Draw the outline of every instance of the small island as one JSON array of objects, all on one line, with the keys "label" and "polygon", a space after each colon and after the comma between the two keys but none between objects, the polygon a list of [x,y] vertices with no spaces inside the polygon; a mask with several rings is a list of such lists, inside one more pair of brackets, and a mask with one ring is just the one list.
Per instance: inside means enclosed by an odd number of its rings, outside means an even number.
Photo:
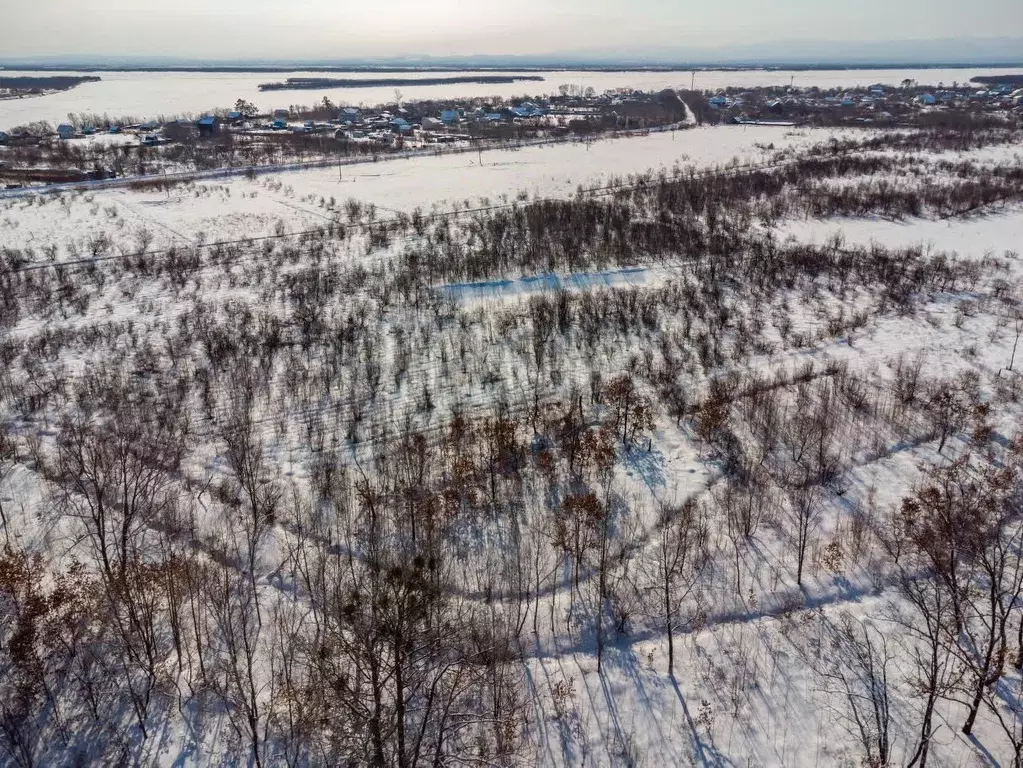
[{"label": "small island", "polygon": [[409,77],[374,78],[327,78],[305,77],[289,78],[283,82],[259,84],[259,91],[288,90],[306,90],[346,88],[393,87],[458,84],[472,83],[477,84],[507,84],[519,81],[544,81],[543,77],[536,75],[464,75],[460,76],[413,78]]},{"label": "small island", "polygon": [[102,78],[94,76],[6,76],[0,73],[0,99],[10,99],[46,95],[72,89],[83,83],[90,82],[99,82]]},{"label": "small island", "polygon": [[1005,74],[1001,75],[987,75],[972,77],[970,81],[976,83],[990,87],[999,86],[1023,87],[1023,74]]}]

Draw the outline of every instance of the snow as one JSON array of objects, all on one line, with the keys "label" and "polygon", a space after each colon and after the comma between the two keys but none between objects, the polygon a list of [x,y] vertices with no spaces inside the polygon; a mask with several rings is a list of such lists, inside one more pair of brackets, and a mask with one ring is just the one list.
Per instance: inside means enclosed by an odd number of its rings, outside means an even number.
[{"label": "snow", "polygon": [[[548,766],[687,765],[856,765],[860,758],[818,673],[831,662],[828,646],[843,619],[875,623],[895,646],[908,640],[886,616],[899,605],[876,551],[847,555],[834,567],[814,553],[802,586],[795,585],[790,547],[776,519],[765,519],[742,563],[743,590],[733,589],[728,537],[719,518],[710,532],[714,554],[703,592],[686,605],[699,620],[679,634],[676,682],[666,669],[666,642],[654,617],[636,608],[625,636],[610,645],[598,676],[592,638],[581,619],[566,630],[528,638],[524,668],[532,692],[527,734],[536,751],[526,763]],[[514,200],[519,195],[561,197],[648,169],[762,162],[781,148],[819,143],[829,132],[735,127],[483,153],[419,158],[343,168],[307,170],[146,192],[125,189],[9,201],[0,206],[0,238],[5,246],[41,248],[48,242],[85,249],[102,234],[114,240],[113,250],[129,251],[144,226],[158,246],[230,240],[321,226],[343,216],[339,207],[348,196],[373,205],[384,215]],[[424,320],[399,301],[377,315],[373,355],[391,365],[397,329],[412,328],[410,369],[376,394],[373,408],[395,423],[427,385],[446,410],[456,401],[471,409],[507,397],[515,404],[528,391],[530,372],[522,365],[528,299],[560,288],[575,294],[661,288],[686,278],[681,263],[436,286],[451,305]],[[862,291],[785,292],[765,299],[761,317],[784,316],[812,336],[808,346],[779,346],[742,362],[748,369],[772,374],[841,361],[881,390],[892,381],[892,363],[899,354],[922,355],[926,377],[973,371],[990,397],[1014,341],[985,281],[969,292],[920,296],[915,312],[872,314],[864,326],[834,338],[825,328],[829,313],[871,308],[876,298]],[[29,309],[7,336],[22,341],[75,329],[133,323],[131,346],[164,345],[186,312],[207,303],[215,316],[237,307],[281,315],[286,278],[299,268],[294,264],[275,265],[268,255],[230,266],[204,264],[172,291],[165,279],[127,271],[98,290],[81,316],[55,317],[48,306]],[[640,555],[654,544],[657,501],[712,498],[721,467],[698,437],[661,414],[648,447],[625,450],[612,478],[615,493],[636,511],[623,535]],[[923,245],[974,260],[1019,249],[1023,208],[1010,207],[963,219],[787,221],[777,228],[778,237],[820,243],[840,233],[846,244]],[[848,522],[854,509],[896,504],[917,479],[921,462],[939,460],[933,439],[894,441],[871,416],[839,429],[869,431],[848,443],[859,448],[825,504],[818,550]],[[566,380],[585,390],[587,372],[619,373],[660,339],[679,332],[681,318],[665,315],[653,331],[615,331],[592,349],[573,336],[557,341]],[[0,499],[16,515],[21,541],[42,550],[72,551],[72,531],[44,525],[48,487],[27,460],[5,479]],[[273,410],[287,401],[277,392],[268,394],[255,424],[275,466],[300,492],[309,489],[311,456],[301,436],[303,412]],[[198,741],[176,719],[147,758],[157,765],[203,765],[231,760],[222,754],[231,737],[222,712],[211,712],[212,724]],[[502,532],[484,521],[465,534],[461,601],[484,603],[469,578],[489,570]],[[978,748],[959,734],[963,708],[941,703],[936,765],[984,765]],[[912,745],[917,715],[905,664],[893,669],[895,762],[904,762]],[[295,532],[275,524],[262,554],[260,591],[293,599],[295,591],[278,572]],[[182,473],[197,480],[227,477],[217,435],[200,433]],[[553,572],[541,612],[560,624],[572,599],[566,567]],[[101,352],[72,349],[61,359],[39,361],[43,368],[80,372]],[[322,258],[326,274],[367,255],[357,240]],[[1023,415],[1019,402],[1004,402],[994,416],[999,435],[1010,435]],[[441,373],[440,348],[453,349],[458,326],[463,368],[450,378]],[[978,723],[978,740],[1000,760],[1006,752],[988,718]],[[325,315],[363,312],[357,292],[327,307]],[[193,544],[201,550],[221,521],[200,516]],[[342,371],[325,376],[326,400],[339,397]],[[327,412],[336,404],[310,395],[300,406]],[[1006,257],[1006,278],[1023,277],[1019,257]],[[296,351],[283,365],[318,365]],[[581,588],[589,597],[596,579],[584,572]],[[967,450],[964,434],[951,441],[950,450]],[[707,376],[693,374],[691,385],[697,395]],[[962,313],[968,302],[986,302],[984,310]],[[547,512],[541,508],[529,522],[541,525]],[[735,308],[756,323],[750,306]],[[1005,154],[985,152],[990,163]],[[795,406],[788,392],[782,408]],[[485,382],[495,371],[499,386]],[[198,418],[196,429],[213,429]]]},{"label": "snow", "polygon": [[869,245],[873,243],[892,248],[919,246],[928,251],[957,254],[965,258],[979,259],[989,256],[1001,257],[1008,252],[1014,252],[1018,256],[1023,250],[1023,206],[1009,206],[1004,210],[984,212],[968,218],[895,220],[874,218],[861,218],[814,220],[795,220],[786,222],[776,229],[780,238],[791,237],[800,242],[823,243],[839,235],[845,243],[852,245]]},{"label": "snow", "polygon": [[122,187],[85,193],[61,193],[61,204],[48,195],[0,201],[0,230],[6,246],[13,248],[38,247],[44,240],[65,246],[70,239],[82,243],[104,232],[122,248],[131,248],[141,227],[152,231],[156,248],[193,241],[199,231],[206,233],[206,242],[270,235],[281,220],[289,233],[321,226],[335,217],[318,202],[334,198],[338,206],[350,197],[377,207],[381,219],[420,208],[426,211],[512,202],[523,194],[533,197],[572,197],[580,186],[585,189],[603,186],[612,177],[690,166],[705,168],[736,162],[744,164],[767,162],[777,150],[810,146],[837,136],[863,136],[858,132],[769,128],[746,130],[738,126],[700,128],[597,141],[533,146],[521,149],[435,155],[334,167],[317,168],[177,186],[166,192],[138,192]]},{"label": "snow", "polygon": [[[316,104],[325,96],[337,103],[368,106],[395,101],[394,87],[271,92],[260,92],[257,85],[279,79],[281,73],[101,72],[101,82],[83,84],[74,89],[40,97],[0,101],[0,130],[39,120],[58,122],[65,119],[68,113],[83,113],[143,119],[201,114],[214,109],[231,109],[239,98],[249,101],[265,112],[295,104]],[[428,86],[404,86],[400,89],[405,101],[430,99],[511,97],[519,95],[547,95],[556,93],[562,84],[594,88],[598,94],[610,89],[627,88],[647,91],[668,88],[687,88],[694,83],[691,71],[655,72],[539,71],[507,74],[539,75],[545,78],[542,82],[524,81],[508,84],[463,84]],[[712,70],[696,72],[695,86],[699,91],[731,87],[785,86],[832,88],[880,84],[895,86],[907,78],[928,84],[964,82],[977,75],[1021,73],[1022,69],[964,69],[820,70],[816,71],[754,70]],[[18,73],[30,76],[89,74],[85,73],[48,71]],[[324,77],[323,73],[288,72],[289,77]],[[403,73],[401,77],[435,77],[434,73]],[[375,76],[370,73],[358,73],[359,78]],[[465,72],[460,74],[494,74]]]}]

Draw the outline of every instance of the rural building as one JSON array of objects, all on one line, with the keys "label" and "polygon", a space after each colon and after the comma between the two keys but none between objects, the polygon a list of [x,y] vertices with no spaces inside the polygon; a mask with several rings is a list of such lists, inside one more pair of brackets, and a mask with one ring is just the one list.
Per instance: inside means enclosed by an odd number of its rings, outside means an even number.
[{"label": "rural building", "polygon": [[543,110],[534,104],[526,103],[516,107],[512,107],[508,109],[509,114],[514,118],[530,118],[542,116],[544,114]]},{"label": "rural building", "polygon": [[458,110],[443,110],[440,115],[440,120],[446,124],[454,124],[459,121],[460,117]]},{"label": "rural building", "polygon": [[406,119],[399,117],[397,117],[389,121],[389,124],[394,131],[401,133],[408,133],[412,131],[412,126]]},{"label": "rural building", "polygon": [[437,130],[445,128],[445,124],[441,119],[432,117],[424,117],[421,124],[424,130]]},{"label": "rural building", "polygon": [[57,134],[59,138],[64,140],[73,138],[76,134],[75,128],[69,124],[60,124],[57,128]]},{"label": "rural building", "polygon": [[216,135],[219,131],[220,127],[219,120],[214,116],[205,116],[196,121],[196,127],[198,128],[200,136],[209,137]]}]

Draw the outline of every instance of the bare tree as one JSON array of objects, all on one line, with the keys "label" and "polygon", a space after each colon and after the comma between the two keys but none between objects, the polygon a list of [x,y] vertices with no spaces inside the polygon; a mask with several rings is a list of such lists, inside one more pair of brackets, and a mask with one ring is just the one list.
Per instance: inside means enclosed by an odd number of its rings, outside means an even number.
[{"label": "bare tree", "polygon": [[948,439],[964,429],[973,410],[973,406],[962,389],[952,382],[941,382],[936,384],[924,405],[924,410],[931,422],[939,441],[937,451],[941,453]]},{"label": "bare tree", "polygon": [[1023,311],[1017,310],[1014,316],[1014,328],[1015,334],[1013,347],[1008,367],[1009,371],[1013,370],[1014,362],[1020,338],[1023,333]]},{"label": "bare tree", "polygon": [[623,444],[630,445],[638,435],[653,428],[653,418],[652,405],[649,399],[638,392],[635,383],[629,375],[620,375],[605,386],[603,393],[603,399],[611,410],[612,428],[619,433]]},{"label": "bare tree", "polygon": [[268,641],[262,623],[259,591],[252,581],[229,562],[237,556],[227,554],[227,563],[213,568],[204,594],[209,605],[209,624],[211,644],[208,654],[211,660],[207,668],[210,687],[225,704],[231,725],[237,734],[248,746],[252,762],[259,768],[268,763],[267,729],[275,699],[275,688],[278,678],[275,673],[277,661],[273,644]]},{"label": "bare tree", "polygon": [[166,694],[169,684],[164,673],[165,664],[172,651],[171,639],[168,630],[164,564],[146,562],[137,553],[127,565],[124,580],[114,584],[107,584],[108,612],[115,635],[119,642],[118,659],[122,669],[124,687],[130,700],[143,740],[149,737],[149,719],[154,699]]},{"label": "bare tree", "polygon": [[707,548],[708,530],[702,509],[692,498],[681,505],[660,503],[655,558],[655,571],[650,589],[658,593],[668,642],[668,660],[669,674],[675,676],[675,633],[687,623],[680,619],[681,606],[693,593],[709,557]]},{"label": "bare tree", "polygon": [[831,647],[820,672],[826,684],[824,690],[829,702],[836,696],[843,702],[839,709],[845,728],[858,740],[863,751],[865,765],[882,768],[891,764],[892,753],[892,697],[894,692],[889,683],[889,672],[895,661],[884,633],[871,625],[859,623],[845,614],[831,639]]},{"label": "bare tree", "polygon": [[808,547],[819,525],[822,510],[820,496],[822,491],[816,486],[809,486],[792,490],[789,495],[789,512],[792,525],[792,534],[795,548],[797,564],[797,585],[801,586]]},{"label": "bare tree", "polygon": [[1023,768],[1023,713],[1020,709],[1020,703],[1023,699],[1023,679],[1015,675],[1012,679],[1004,678],[997,683],[988,687],[984,693],[984,701],[994,716],[1012,749],[1012,768]]},{"label": "bare tree", "polygon": [[137,402],[124,390],[113,388],[106,393],[112,398],[113,413],[87,413],[63,418],[57,442],[57,477],[65,492],[63,502],[69,513],[83,522],[86,534],[107,578],[122,583],[135,552],[141,551],[147,531],[170,509],[173,501],[171,486],[184,452],[184,440],[179,417],[170,409],[157,411],[149,404]]},{"label": "bare tree", "polygon": [[0,523],[4,530],[5,543],[9,547],[11,542],[9,524],[6,511],[3,506],[2,484],[6,479],[12,468],[17,455],[16,446],[10,433],[8,425],[4,422],[0,422]]},{"label": "bare tree", "polygon": [[903,628],[906,639],[903,644],[913,663],[911,678],[914,688],[922,699],[920,723],[913,753],[906,764],[908,768],[926,768],[935,731],[934,716],[937,702],[955,688],[959,675],[947,642],[950,628],[954,626],[954,613],[950,593],[937,579],[917,577],[904,569],[900,583],[900,590],[909,609],[905,615],[896,614],[893,619]]}]

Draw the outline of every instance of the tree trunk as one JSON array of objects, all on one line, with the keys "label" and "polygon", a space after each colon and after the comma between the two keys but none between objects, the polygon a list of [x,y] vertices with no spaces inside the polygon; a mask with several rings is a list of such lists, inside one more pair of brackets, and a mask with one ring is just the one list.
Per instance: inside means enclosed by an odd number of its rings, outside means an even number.
[{"label": "tree trunk", "polygon": [[983,681],[981,681],[969,708],[967,717],[964,723],[962,730],[963,734],[970,736],[982,701],[984,686]]},{"label": "tree trunk", "polygon": [[928,696],[921,732],[920,739],[917,749],[913,757],[907,764],[907,768],[926,768],[929,750],[933,713],[936,696],[932,694]]},{"label": "tree trunk", "polygon": [[670,601],[670,588],[667,578],[665,581],[664,597],[666,618],[666,622],[668,645],[668,657],[669,675],[674,679],[674,652],[672,615]]}]

